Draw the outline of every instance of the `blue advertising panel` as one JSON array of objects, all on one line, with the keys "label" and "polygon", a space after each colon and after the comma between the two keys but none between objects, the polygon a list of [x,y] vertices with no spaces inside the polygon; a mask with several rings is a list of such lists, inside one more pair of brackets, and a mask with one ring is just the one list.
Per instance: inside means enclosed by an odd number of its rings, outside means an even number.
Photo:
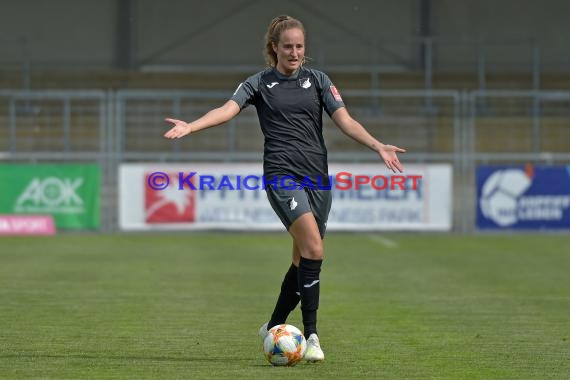
[{"label": "blue advertising panel", "polygon": [[479,166],[476,171],[477,195],[477,228],[482,229],[570,229],[570,166],[540,166],[526,165],[524,166]]}]

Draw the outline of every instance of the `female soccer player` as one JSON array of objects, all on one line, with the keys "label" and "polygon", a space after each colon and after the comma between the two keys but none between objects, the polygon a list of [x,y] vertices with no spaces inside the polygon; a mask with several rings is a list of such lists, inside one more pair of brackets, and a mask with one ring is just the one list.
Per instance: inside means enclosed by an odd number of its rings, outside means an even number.
[{"label": "female soccer player", "polygon": [[340,94],[327,75],[317,70],[305,67],[305,29],[300,21],[289,16],[278,16],[271,21],[266,36],[265,55],[269,68],[250,77],[238,86],[230,100],[220,107],[212,110],[196,120],[189,123],[181,120],[166,118],[173,127],[163,135],[170,139],[176,139],[227,122],[249,105],[255,105],[265,139],[264,158],[264,178],[294,177],[299,183],[308,176],[314,184],[321,183],[321,187],[290,190],[271,185],[265,187],[270,204],[287,229],[293,240],[292,263],[284,278],[276,305],[269,321],[260,328],[260,335],[264,336],[271,327],[285,322],[289,314],[300,301],[305,335],[307,342],[306,360],[314,362],[325,360],[317,333],[317,311],[319,303],[319,276],[323,259],[323,240],[332,199],[330,190],[323,189],[328,186],[328,172],[327,153],[322,132],[322,114],[323,108],[343,133],[376,152],[389,170],[402,172],[403,168],[396,154],[406,150],[390,145],[385,145],[370,135],[363,126],[352,118],[347,111]]}]

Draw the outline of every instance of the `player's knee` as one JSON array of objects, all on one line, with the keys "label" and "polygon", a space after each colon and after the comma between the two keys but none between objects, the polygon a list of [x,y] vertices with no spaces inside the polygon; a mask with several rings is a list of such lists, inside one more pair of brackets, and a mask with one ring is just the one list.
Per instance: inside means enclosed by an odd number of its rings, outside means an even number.
[{"label": "player's knee", "polygon": [[319,239],[318,241],[314,241],[307,244],[306,245],[301,253],[302,256],[309,259],[316,260],[322,260],[324,255],[324,251],[322,241]]}]

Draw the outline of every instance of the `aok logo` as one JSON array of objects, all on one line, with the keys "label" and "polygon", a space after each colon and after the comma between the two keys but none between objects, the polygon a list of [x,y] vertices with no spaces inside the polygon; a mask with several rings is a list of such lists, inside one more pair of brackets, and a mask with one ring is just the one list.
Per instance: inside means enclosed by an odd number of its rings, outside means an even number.
[{"label": "aok logo", "polygon": [[82,199],[78,194],[77,191],[84,182],[83,178],[77,178],[73,179],[69,178],[48,177],[42,179],[38,178],[34,178],[20,195],[16,201],[15,212],[56,212],[75,213],[84,212],[84,203]]}]

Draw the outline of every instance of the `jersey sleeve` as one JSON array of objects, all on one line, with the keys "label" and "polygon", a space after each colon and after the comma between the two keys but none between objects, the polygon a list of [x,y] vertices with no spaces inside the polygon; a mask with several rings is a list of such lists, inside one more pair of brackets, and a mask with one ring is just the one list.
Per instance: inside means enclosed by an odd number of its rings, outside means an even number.
[{"label": "jersey sleeve", "polygon": [[260,78],[260,74],[256,74],[243,81],[245,82],[240,83],[233,94],[230,99],[236,102],[241,110],[254,103],[256,96],[258,93]]},{"label": "jersey sleeve", "polygon": [[345,107],[345,105],[339,92],[330,79],[327,75],[319,71],[315,71],[315,75],[317,78],[320,88],[321,99],[325,110],[330,117],[334,112],[340,108]]}]

